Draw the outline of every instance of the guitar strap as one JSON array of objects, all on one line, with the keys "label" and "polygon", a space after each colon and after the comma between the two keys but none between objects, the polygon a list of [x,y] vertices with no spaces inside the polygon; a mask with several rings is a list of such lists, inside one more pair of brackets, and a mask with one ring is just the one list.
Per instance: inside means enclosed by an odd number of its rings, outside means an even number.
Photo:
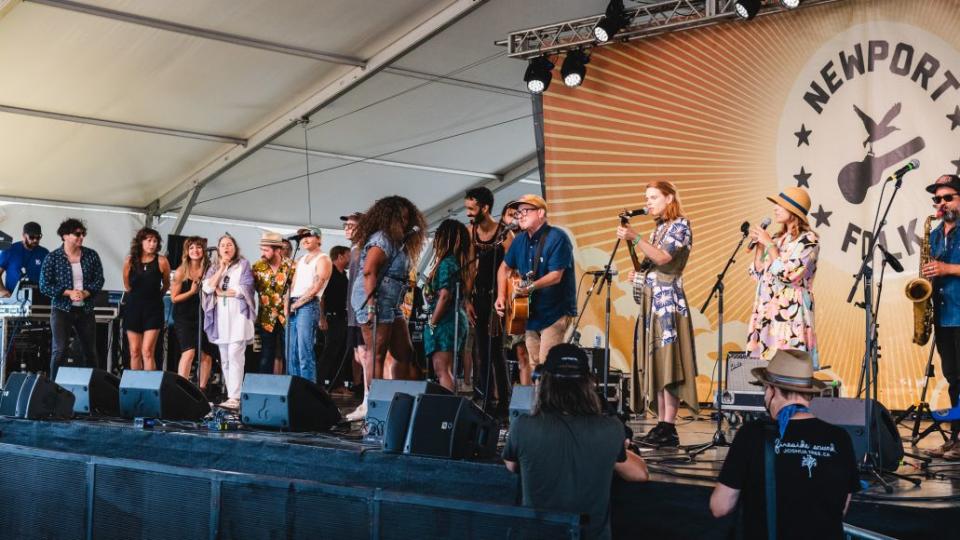
[{"label": "guitar strap", "polygon": [[542,236],[539,239],[534,259],[531,266],[531,271],[534,279],[538,279],[538,271],[542,253],[547,237],[551,230],[550,226],[544,223]]}]

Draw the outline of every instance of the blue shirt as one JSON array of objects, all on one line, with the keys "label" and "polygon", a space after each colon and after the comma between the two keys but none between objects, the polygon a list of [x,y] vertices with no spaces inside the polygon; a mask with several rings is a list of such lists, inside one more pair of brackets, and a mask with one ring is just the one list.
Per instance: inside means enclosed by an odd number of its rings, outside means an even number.
[{"label": "blue shirt", "polygon": [[503,260],[506,266],[519,272],[524,278],[533,268],[540,238],[547,234],[540,256],[540,260],[537,271],[531,280],[536,280],[550,272],[560,270],[564,271],[560,282],[551,286],[535,290],[530,297],[530,313],[527,323],[527,330],[539,331],[550,326],[564,315],[575,316],[577,312],[576,299],[576,288],[573,264],[573,251],[571,241],[565,232],[558,228],[544,224],[532,237],[524,232],[516,236]]},{"label": "blue shirt", "polygon": [[[934,278],[932,282],[933,290],[932,296],[934,312],[934,321],[937,326],[948,327],[960,327],[960,276],[949,275]],[[956,227],[944,238],[944,227],[942,223],[930,233],[930,254],[932,259],[951,264],[960,264],[960,236],[958,236]]]},{"label": "blue shirt", "polygon": [[6,250],[0,252],[0,267],[4,272],[4,287],[9,291],[13,291],[22,276],[21,270],[25,268],[28,279],[35,284],[39,284],[42,262],[49,252],[46,248],[38,246],[32,250],[26,249],[22,242],[16,242]]},{"label": "blue shirt", "polygon": [[[71,300],[62,294],[67,290],[74,289],[71,265],[62,246],[49,254],[43,262],[41,270],[40,289],[42,293],[50,297],[52,307],[65,311],[71,311],[73,306]],[[89,248],[81,247],[81,258],[80,262],[84,289],[92,294],[84,300],[81,309],[85,312],[91,312],[94,307],[94,298],[104,285],[104,279],[101,261],[97,252]]]}]

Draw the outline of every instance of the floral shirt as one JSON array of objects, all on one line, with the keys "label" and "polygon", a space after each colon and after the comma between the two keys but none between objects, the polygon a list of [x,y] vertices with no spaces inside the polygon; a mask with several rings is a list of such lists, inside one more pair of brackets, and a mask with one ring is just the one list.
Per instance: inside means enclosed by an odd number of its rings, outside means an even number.
[{"label": "floral shirt", "polygon": [[677,335],[676,318],[690,316],[683,289],[682,273],[692,246],[692,233],[689,222],[686,218],[681,217],[675,220],[661,222],[651,234],[649,240],[652,245],[668,253],[674,258],[663,266],[655,266],[648,272],[638,272],[635,277],[634,286],[634,299],[638,304],[643,305],[643,289],[648,288],[651,292],[652,317],[661,327],[661,339],[659,345],[663,346],[675,342]]},{"label": "floral shirt", "polygon": [[795,349],[810,352],[815,368],[819,366],[814,329],[814,302],[812,288],[819,250],[819,239],[813,231],[805,231],[797,239],[785,234],[774,239],[779,249],[779,256],[773,259],[768,248],[763,252],[759,270],[750,264],[749,273],[757,282],[753,311],[749,323],[747,349],[751,356],[770,359],[777,349]]},{"label": "floral shirt", "polygon": [[[74,288],[71,265],[62,246],[52,252],[44,259],[41,269],[40,289],[42,293],[50,297],[52,307],[64,311],[70,311],[73,306],[71,300],[63,295],[66,290]],[[101,261],[97,252],[87,247],[81,247],[81,255],[80,262],[83,278],[83,289],[92,294],[82,302],[82,312],[89,313],[94,309],[94,298],[104,285],[104,277]]]},{"label": "floral shirt", "polygon": [[284,258],[275,272],[269,262],[263,259],[258,260],[252,267],[256,289],[259,300],[259,306],[256,324],[267,332],[272,332],[277,321],[282,325],[286,322],[283,313],[284,298],[292,281],[293,263],[291,259]]}]

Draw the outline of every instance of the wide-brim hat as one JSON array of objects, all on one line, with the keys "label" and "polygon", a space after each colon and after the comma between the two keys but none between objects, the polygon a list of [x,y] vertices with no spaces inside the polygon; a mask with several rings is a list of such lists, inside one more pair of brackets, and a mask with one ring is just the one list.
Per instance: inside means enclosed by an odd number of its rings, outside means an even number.
[{"label": "wide-brim hat", "polygon": [[960,176],[956,175],[943,175],[937,179],[937,181],[926,187],[926,191],[930,193],[935,193],[940,187],[949,187],[960,193]]},{"label": "wide-brim hat", "polygon": [[811,201],[808,193],[804,189],[796,187],[790,187],[785,189],[777,195],[773,196],[767,197],[768,200],[780,206],[800,218],[804,223],[808,223],[808,215],[811,205]]},{"label": "wide-brim hat", "polygon": [[826,386],[824,382],[814,378],[814,373],[812,359],[807,351],[782,349],[776,351],[766,367],[754,368],[750,372],[758,380],[750,384],[759,385],[767,385],[781,388],[786,390],[803,393],[819,394]]},{"label": "wide-brim hat", "polygon": [[577,379],[584,378],[589,376],[589,360],[584,350],[572,344],[564,343],[560,343],[551,348],[548,352],[546,360],[543,365],[542,372],[547,373],[558,378],[571,379]]},{"label": "wide-brim hat", "polygon": [[262,233],[259,243],[260,246],[279,247],[283,247],[285,246],[283,237],[279,233],[268,231]]},{"label": "wide-brim hat", "polygon": [[527,204],[535,207],[539,209],[547,210],[547,203],[542,197],[531,194],[526,194],[507,204],[507,208],[514,208],[522,204]]}]

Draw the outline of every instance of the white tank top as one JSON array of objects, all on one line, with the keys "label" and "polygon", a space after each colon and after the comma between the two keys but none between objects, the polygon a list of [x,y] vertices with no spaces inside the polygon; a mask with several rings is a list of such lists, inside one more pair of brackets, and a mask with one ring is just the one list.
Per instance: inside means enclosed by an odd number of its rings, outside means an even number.
[{"label": "white tank top", "polygon": [[[314,277],[317,272],[316,268],[319,260],[330,257],[326,254],[322,252],[307,263],[307,258],[311,256],[310,252],[304,255],[296,262],[294,279],[290,294],[291,298],[296,298],[305,294],[312,286]],[[318,299],[323,293],[323,288],[315,294]]]}]

